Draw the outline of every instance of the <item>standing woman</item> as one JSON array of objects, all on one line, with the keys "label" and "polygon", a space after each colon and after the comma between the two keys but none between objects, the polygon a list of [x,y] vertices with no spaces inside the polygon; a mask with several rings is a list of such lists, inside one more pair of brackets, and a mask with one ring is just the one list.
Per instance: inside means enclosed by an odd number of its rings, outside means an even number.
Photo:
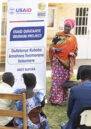
[{"label": "standing woman", "polygon": [[71,75],[73,70],[73,66],[75,65],[75,61],[77,54],[77,42],[76,37],[72,34],[70,33],[71,29],[75,28],[74,27],[75,21],[71,19],[66,19],[64,22],[64,31],[62,32],[58,32],[54,38],[53,37],[52,43],[49,50],[49,56],[51,61],[52,67],[52,77],[50,94],[49,101],[52,104],[63,105],[63,101],[67,101],[68,99],[68,89],[63,89],[61,86],[63,83],[69,79]]}]

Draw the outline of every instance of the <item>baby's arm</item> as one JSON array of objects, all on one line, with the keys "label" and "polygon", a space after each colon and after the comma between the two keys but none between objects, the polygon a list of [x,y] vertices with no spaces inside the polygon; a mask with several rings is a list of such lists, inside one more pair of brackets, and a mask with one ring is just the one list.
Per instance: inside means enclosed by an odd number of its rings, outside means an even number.
[{"label": "baby's arm", "polygon": [[39,129],[44,129],[42,128],[46,126],[46,122],[44,121],[43,121]]}]

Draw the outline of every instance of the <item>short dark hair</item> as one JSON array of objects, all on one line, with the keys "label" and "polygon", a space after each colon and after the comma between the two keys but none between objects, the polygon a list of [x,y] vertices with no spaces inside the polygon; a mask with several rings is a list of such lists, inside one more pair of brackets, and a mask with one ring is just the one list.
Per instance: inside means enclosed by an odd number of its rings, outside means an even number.
[{"label": "short dark hair", "polygon": [[34,88],[36,84],[36,76],[32,73],[24,73],[23,76],[24,82],[27,87],[33,87]]},{"label": "short dark hair", "polygon": [[11,86],[13,86],[14,82],[14,77],[12,73],[10,72],[5,72],[2,76],[2,81],[10,85]]},{"label": "short dark hair", "polygon": [[81,80],[86,80],[87,79],[91,80],[91,69],[90,68],[86,68],[82,70],[81,73]]}]

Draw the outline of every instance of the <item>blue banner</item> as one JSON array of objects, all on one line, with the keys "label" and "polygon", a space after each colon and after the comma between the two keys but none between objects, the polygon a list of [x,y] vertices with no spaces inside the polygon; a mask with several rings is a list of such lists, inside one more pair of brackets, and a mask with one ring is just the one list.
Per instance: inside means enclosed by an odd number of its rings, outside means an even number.
[{"label": "blue banner", "polygon": [[16,27],[11,30],[10,35],[10,41],[24,41],[29,40],[27,41],[32,40],[41,40],[44,36],[44,26],[40,26],[36,27]]}]

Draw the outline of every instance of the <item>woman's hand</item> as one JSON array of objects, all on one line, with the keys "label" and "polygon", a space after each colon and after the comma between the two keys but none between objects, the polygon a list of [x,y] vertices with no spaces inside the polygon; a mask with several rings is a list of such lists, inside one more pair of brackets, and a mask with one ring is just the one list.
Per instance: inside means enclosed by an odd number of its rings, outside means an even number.
[{"label": "woman's hand", "polygon": [[72,56],[76,56],[74,52],[70,52],[69,55]]},{"label": "woman's hand", "polygon": [[62,52],[62,49],[60,49],[56,48],[55,51],[55,53],[59,53]]}]

